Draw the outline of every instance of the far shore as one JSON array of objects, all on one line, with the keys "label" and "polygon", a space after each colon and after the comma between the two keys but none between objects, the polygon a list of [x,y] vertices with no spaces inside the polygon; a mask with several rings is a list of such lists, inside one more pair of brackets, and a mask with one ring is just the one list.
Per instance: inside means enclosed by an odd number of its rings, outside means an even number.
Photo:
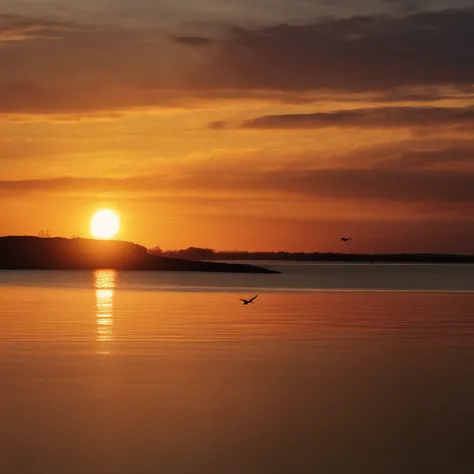
[{"label": "far shore", "polygon": [[163,251],[151,250],[152,254],[161,256],[174,258],[195,259],[207,261],[276,261],[312,262],[369,263],[446,263],[459,264],[474,263],[474,255],[452,254],[414,253],[365,254],[349,253],[315,252],[311,253],[299,252],[258,252],[236,251],[216,251],[212,249],[189,247],[191,248],[180,250]]}]

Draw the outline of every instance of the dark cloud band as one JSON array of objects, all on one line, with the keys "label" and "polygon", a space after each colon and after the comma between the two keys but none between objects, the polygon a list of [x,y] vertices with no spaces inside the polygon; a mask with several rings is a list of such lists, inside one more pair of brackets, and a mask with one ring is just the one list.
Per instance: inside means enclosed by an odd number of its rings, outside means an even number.
[{"label": "dark cloud band", "polygon": [[380,128],[403,127],[426,127],[441,126],[474,125],[474,106],[453,108],[445,107],[397,107],[363,108],[348,110],[340,110],[329,112],[302,114],[268,115],[249,120],[242,124],[242,128],[275,129],[303,129],[308,128],[313,129],[332,127],[355,127]]}]

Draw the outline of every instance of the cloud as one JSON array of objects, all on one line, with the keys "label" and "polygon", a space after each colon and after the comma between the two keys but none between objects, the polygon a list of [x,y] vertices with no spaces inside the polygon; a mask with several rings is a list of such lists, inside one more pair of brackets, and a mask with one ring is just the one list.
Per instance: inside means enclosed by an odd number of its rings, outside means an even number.
[{"label": "cloud", "polygon": [[203,196],[241,196],[246,199],[269,196],[277,202],[290,196],[317,199],[362,200],[375,202],[440,204],[445,203],[474,204],[474,170],[438,170],[365,168],[315,169],[288,165],[277,167],[273,166],[250,169],[246,166],[239,166],[234,163],[224,166],[220,163],[201,163],[165,173],[125,178],[85,178],[63,177],[52,179],[40,179],[13,181],[0,181],[0,192],[9,194],[42,193],[71,194],[94,193],[111,193],[118,196],[129,193],[134,195]]},{"label": "cloud", "polygon": [[342,151],[324,152],[312,155],[308,153],[294,161],[295,165],[308,168],[315,167],[319,163],[329,163],[338,168],[382,170],[426,172],[437,171],[437,172],[458,170],[474,171],[474,141],[470,138],[434,137],[429,135],[428,138],[415,138],[402,140],[373,143],[351,147]]},{"label": "cloud", "polygon": [[474,9],[422,12],[402,17],[386,16],[362,16],[343,19],[329,19],[306,25],[294,25],[284,24],[257,29],[235,28],[218,42],[219,51],[195,79],[204,87],[232,87],[242,89],[266,88],[284,90],[340,89],[350,91],[384,90],[407,85],[470,84],[474,81]]},{"label": "cloud", "polygon": [[86,31],[92,27],[79,24],[66,20],[58,20],[47,18],[38,18],[25,16],[14,14],[0,14],[0,42],[15,41],[20,41],[31,40],[37,38],[47,38],[51,39],[55,37],[55,33],[69,31]]},{"label": "cloud", "polygon": [[474,77],[474,10],[446,10],[403,16],[363,16],[341,19],[326,19],[307,24],[287,24],[250,28],[221,26],[210,33],[190,34],[184,28],[171,34],[138,26],[129,27],[100,24],[88,24],[58,19],[8,15],[0,15],[0,114],[63,114],[112,112],[140,108],[195,106],[209,100],[246,98],[297,103],[331,99],[331,94],[337,93],[350,102],[357,95],[377,95],[381,101],[416,100],[439,100],[441,88],[450,87],[471,95]]},{"label": "cloud", "polygon": [[[18,38],[22,29],[25,40],[5,42],[0,49],[0,113],[33,114],[53,114],[106,112],[147,107],[176,105],[181,99],[179,90],[185,98],[189,96],[187,89],[183,86],[181,65],[185,63],[182,56],[189,56],[177,45],[173,47],[165,35],[155,31],[136,30],[108,25],[91,26],[66,22],[43,21],[9,16],[4,20],[3,27],[10,37],[15,30]],[[26,39],[27,31],[33,34]],[[53,27],[54,35],[49,33]]]},{"label": "cloud", "polygon": [[190,46],[207,46],[215,42],[214,41],[214,40],[210,38],[194,36],[172,36],[171,38],[174,42],[185,45]]},{"label": "cloud", "polygon": [[430,127],[467,125],[474,125],[474,106],[467,107],[390,107],[364,108],[304,114],[267,115],[246,121],[242,124],[242,128],[273,129],[317,129],[331,127],[381,128],[404,127]]},{"label": "cloud", "polygon": [[[388,143],[365,147],[353,151],[352,159],[361,164],[365,163],[373,168],[403,170],[407,171],[416,169],[421,170],[451,170],[455,168],[471,170],[474,163],[474,141],[469,139],[443,140],[434,140],[408,140],[396,143]],[[347,155],[347,161],[351,158]]]},{"label": "cloud", "polygon": [[227,125],[225,121],[213,121],[207,126],[211,129],[217,130],[224,129],[226,126]]}]

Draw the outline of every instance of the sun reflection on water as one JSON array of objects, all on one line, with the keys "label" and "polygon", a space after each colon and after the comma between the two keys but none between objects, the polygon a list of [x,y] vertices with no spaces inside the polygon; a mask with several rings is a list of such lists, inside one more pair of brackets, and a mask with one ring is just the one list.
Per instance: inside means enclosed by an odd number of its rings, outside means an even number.
[{"label": "sun reflection on water", "polygon": [[94,273],[94,280],[96,291],[96,320],[97,328],[96,332],[97,336],[98,350],[98,354],[110,354],[111,344],[113,337],[113,301],[114,289],[116,285],[116,270],[96,270]]}]

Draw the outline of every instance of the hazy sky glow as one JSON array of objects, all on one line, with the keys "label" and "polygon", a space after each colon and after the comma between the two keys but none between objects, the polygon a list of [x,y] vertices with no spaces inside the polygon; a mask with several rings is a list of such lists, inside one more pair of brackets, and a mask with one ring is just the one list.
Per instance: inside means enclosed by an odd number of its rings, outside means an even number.
[{"label": "hazy sky glow", "polygon": [[49,2],[0,0],[0,234],[36,234],[47,227],[53,235],[88,235],[89,218],[98,207],[114,208],[121,216],[120,238],[167,248],[206,246],[222,249],[301,250],[341,251],[340,235],[353,236],[353,251],[395,251],[474,252],[474,1],[365,0],[361,1],[265,0],[107,0],[78,2],[54,0]]}]

